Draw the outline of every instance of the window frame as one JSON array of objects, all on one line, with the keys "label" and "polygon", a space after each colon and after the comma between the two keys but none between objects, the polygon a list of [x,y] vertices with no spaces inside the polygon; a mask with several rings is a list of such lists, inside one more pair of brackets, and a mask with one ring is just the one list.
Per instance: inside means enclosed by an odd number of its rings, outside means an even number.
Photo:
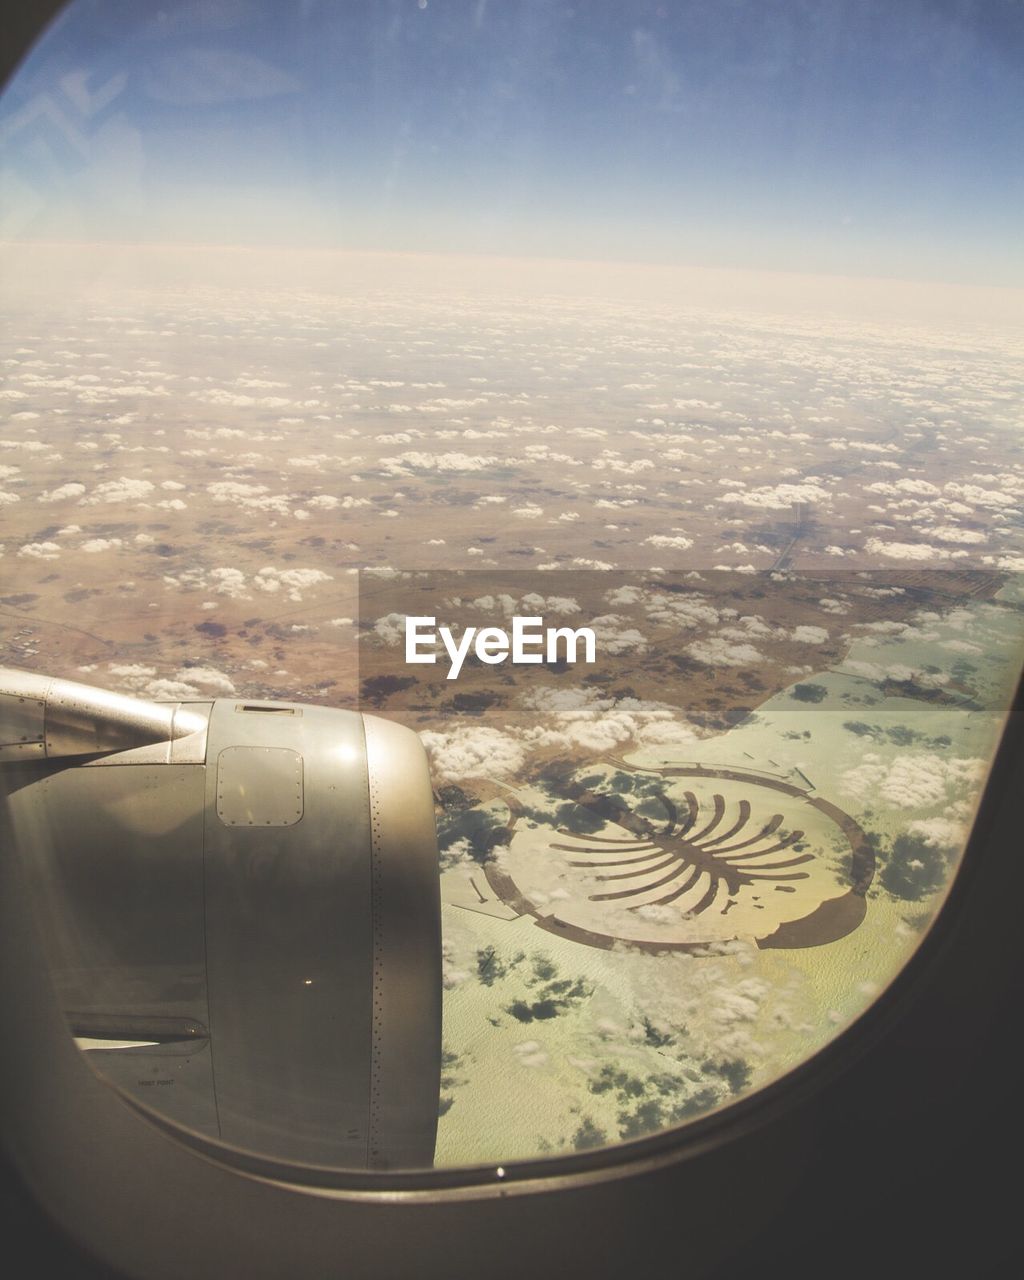
[{"label": "window frame", "polygon": [[[464,1230],[478,1246],[491,1228],[523,1237],[570,1227],[591,1237],[580,1249],[595,1259],[610,1236],[604,1216],[638,1213],[646,1196],[659,1206],[688,1201],[692,1215],[728,1224],[719,1196],[724,1186],[750,1190],[777,1168],[780,1153],[807,1151],[800,1108],[842,1107],[844,1092],[857,1089],[865,1060],[892,1053],[915,1002],[939,1039],[949,1004],[942,991],[973,963],[977,982],[1012,991],[996,947],[972,960],[971,949],[995,921],[1011,922],[1014,876],[1021,881],[1016,801],[1024,791],[1024,694],[1019,686],[990,770],[960,869],[929,933],[891,985],[853,1025],[779,1081],[681,1128],[598,1150],[511,1164],[500,1175],[493,1165],[405,1174],[317,1173],[238,1153],[195,1135],[186,1136],[100,1080],[75,1048],[49,978],[46,956],[30,913],[24,909],[25,883],[10,837],[5,803],[0,809],[0,1019],[7,1039],[0,1061],[0,1137],[21,1185],[70,1237],[107,1264],[132,1275],[209,1277],[337,1274],[341,1266],[355,1275],[396,1274],[396,1266],[422,1277],[454,1274],[452,1233]],[[63,4],[62,0],[37,0],[16,10],[7,32],[0,73],[6,77]],[[692,1275],[724,1256],[724,1243],[692,1241]],[[512,1274],[496,1259],[494,1275]],[[922,1045],[917,1060],[927,1062],[929,1047]],[[752,1232],[772,1230],[762,1218]],[[473,1226],[469,1205],[482,1210]]]}]

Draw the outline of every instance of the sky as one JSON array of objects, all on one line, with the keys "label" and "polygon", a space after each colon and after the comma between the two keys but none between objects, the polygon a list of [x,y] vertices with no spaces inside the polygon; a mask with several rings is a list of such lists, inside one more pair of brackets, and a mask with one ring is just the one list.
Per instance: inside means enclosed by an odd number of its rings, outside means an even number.
[{"label": "sky", "polygon": [[1021,286],[1024,270],[1019,223],[1024,92],[1024,6],[1017,0],[684,0],[661,4],[640,0],[218,0],[152,3],[148,0],[74,0],[22,65],[0,100],[0,236],[6,239],[167,242],[572,258]]}]

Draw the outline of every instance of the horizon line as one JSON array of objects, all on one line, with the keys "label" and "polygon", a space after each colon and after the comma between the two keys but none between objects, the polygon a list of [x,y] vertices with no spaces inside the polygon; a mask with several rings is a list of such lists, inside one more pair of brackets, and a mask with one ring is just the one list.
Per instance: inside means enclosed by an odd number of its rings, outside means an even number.
[{"label": "horizon line", "polygon": [[483,250],[466,251],[435,249],[348,248],[336,246],[262,243],[258,244],[232,244],[213,241],[188,241],[33,239],[0,237],[0,250],[31,248],[76,249],[107,249],[116,250],[248,254],[300,254],[347,258],[483,261],[503,265],[532,264],[584,268],[624,269],[647,272],[685,272],[704,275],[845,282],[861,285],[898,285],[920,288],[993,291],[1003,294],[1024,293],[1024,284],[876,274],[852,274],[835,271],[816,271],[777,267],[712,265],[704,263],[628,258],[563,257],[552,254],[500,253]]}]

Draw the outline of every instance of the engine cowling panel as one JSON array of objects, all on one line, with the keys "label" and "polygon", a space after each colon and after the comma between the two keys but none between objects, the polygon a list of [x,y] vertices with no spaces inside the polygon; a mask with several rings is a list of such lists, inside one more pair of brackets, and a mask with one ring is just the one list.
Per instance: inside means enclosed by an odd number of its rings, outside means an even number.
[{"label": "engine cowling panel", "polygon": [[[50,945],[54,977],[74,1031],[103,1075],[178,1123],[263,1155],[350,1168],[416,1168],[433,1163],[440,1073],[440,905],[432,793],[423,747],[412,731],[377,717],[317,706],[225,699],[188,707],[191,763],[176,763],[152,744],[103,755],[17,761],[4,767],[18,848],[31,874],[35,907]],[[205,736],[193,733],[195,716],[206,719]]]}]

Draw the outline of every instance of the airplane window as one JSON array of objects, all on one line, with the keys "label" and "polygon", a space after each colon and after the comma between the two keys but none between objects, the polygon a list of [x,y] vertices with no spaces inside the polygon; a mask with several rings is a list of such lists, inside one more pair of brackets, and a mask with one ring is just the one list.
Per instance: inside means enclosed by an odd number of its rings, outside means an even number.
[{"label": "airplane window", "polygon": [[179,1130],[260,1156],[343,1171],[515,1169],[686,1129],[780,1082],[855,1029],[915,954],[953,885],[1024,659],[1021,259],[1014,214],[1023,87],[1000,3],[653,4],[464,0],[179,0],[159,4],[74,0],[23,62],[0,103],[4,282],[0,773],[71,1034],[100,1076]]}]

